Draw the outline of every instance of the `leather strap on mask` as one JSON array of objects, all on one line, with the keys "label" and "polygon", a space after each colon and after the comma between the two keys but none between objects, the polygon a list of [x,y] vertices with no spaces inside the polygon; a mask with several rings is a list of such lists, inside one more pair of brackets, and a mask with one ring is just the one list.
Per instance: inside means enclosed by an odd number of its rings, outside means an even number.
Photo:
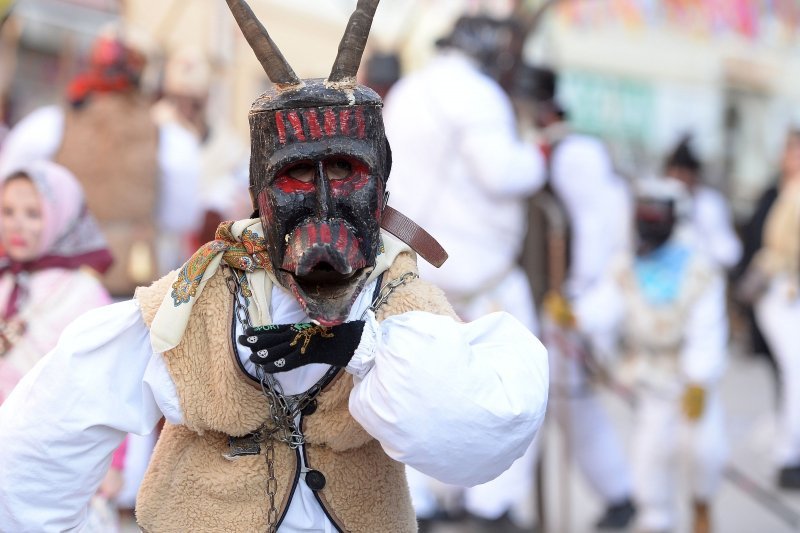
[{"label": "leather strap on mask", "polygon": [[386,204],[383,210],[383,214],[381,222],[381,227],[405,243],[424,259],[437,268],[441,267],[448,258],[448,254],[440,244],[425,230],[400,212]]}]

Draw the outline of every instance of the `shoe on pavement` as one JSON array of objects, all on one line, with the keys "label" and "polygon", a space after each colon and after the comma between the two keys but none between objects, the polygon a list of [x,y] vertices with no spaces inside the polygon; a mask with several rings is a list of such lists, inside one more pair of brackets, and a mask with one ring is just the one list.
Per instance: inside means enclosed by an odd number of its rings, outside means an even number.
[{"label": "shoe on pavement", "polygon": [[617,530],[624,529],[629,525],[636,513],[635,507],[633,503],[629,498],[617,504],[610,505],[606,510],[604,515],[596,522],[596,528],[603,530]]},{"label": "shoe on pavement", "polygon": [[800,489],[800,464],[795,466],[789,466],[781,468],[779,472],[778,483],[779,487],[785,489],[796,490]]}]

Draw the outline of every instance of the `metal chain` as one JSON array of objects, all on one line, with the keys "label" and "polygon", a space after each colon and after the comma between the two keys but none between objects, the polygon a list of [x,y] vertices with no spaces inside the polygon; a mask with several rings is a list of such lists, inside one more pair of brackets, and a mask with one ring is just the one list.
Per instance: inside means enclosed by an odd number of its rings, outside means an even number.
[{"label": "metal chain", "polygon": [[[256,365],[256,376],[260,383],[262,391],[269,403],[271,427],[265,422],[255,433],[256,441],[264,445],[268,476],[266,490],[269,502],[267,533],[276,533],[279,516],[275,503],[278,487],[274,469],[275,457],[274,440],[285,442],[290,449],[294,450],[305,444],[305,438],[297,423],[297,415],[317,397],[332,372],[339,372],[334,367],[308,390],[301,394],[288,396],[284,394],[282,386],[274,376],[264,371],[262,366]],[[226,285],[234,297],[234,311],[237,321],[241,324],[243,331],[252,326],[247,300],[242,294],[241,287],[246,273],[231,269],[231,273],[226,279]],[[408,272],[388,283],[375,298],[362,317],[370,310],[374,312],[385,303],[396,289],[418,277],[416,273]]]},{"label": "metal chain", "polygon": [[278,520],[278,511],[275,502],[278,488],[277,481],[274,470],[275,457],[274,442],[272,439],[267,439],[265,443],[265,456],[268,473],[268,477],[266,485],[266,492],[268,496],[270,506],[267,518],[268,518],[267,529],[268,533],[276,533]]},{"label": "metal chain", "polygon": [[[272,427],[268,429],[266,421],[255,433],[257,442],[263,444],[268,475],[265,489],[269,504],[267,519],[267,533],[276,533],[279,518],[277,506],[275,502],[278,490],[278,485],[275,473],[275,439],[285,442],[292,450],[304,445],[305,439],[296,422],[296,415],[317,396],[322,389],[322,383],[328,378],[327,374],[305,393],[295,396],[284,396],[281,385],[272,375],[265,372],[260,366],[256,366],[256,373],[269,404]],[[242,302],[241,286],[244,273],[243,271],[240,278],[233,269],[225,281],[234,298],[234,309],[236,318],[244,330],[252,326],[246,300]]]},{"label": "metal chain", "polygon": [[368,311],[376,312],[378,308],[384,305],[395,290],[399,287],[419,277],[415,272],[407,272],[399,277],[389,282],[384,286],[368,308],[364,312],[361,317],[363,319],[366,315]]}]

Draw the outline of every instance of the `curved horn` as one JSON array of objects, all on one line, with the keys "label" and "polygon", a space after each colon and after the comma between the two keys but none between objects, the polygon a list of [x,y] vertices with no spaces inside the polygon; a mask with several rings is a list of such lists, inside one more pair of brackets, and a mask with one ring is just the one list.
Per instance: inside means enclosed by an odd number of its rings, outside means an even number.
[{"label": "curved horn", "polygon": [[340,43],[337,57],[328,80],[332,82],[341,82],[354,79],[357,73],[368,37],[374,16],[380,0],[358,0],[357,7],[349,19],[345,33]]},{"label": "curved horn", "polygon": [[269,78],[274,84],[284,86],[298,85],[302,83],[282,54],[264,27],[255,15],[245,0],[226,0],[229,7],[238,25]]}]

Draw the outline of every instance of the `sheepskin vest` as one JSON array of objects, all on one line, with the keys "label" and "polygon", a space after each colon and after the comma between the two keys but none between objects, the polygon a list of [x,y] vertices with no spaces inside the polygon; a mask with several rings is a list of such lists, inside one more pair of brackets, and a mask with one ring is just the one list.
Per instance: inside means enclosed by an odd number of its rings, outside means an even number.
[{"label": "sheepskin vest", "polygon": [[140,95],[124,93],[94,94],[83,108],[66,110],[63,140],[54,160],[72,171],[83,186],[89,211],[96,217],[106,238],[115,261],[104,277],[104,285],[113,295],[129,297],[138,285],[149,283],[155,278],[156,268],[155,240],[156,230],[154,223],[158,197],[158,128],[150,116],[148,103]]},{"label": "sheepskin vest", "polygon": [[[225,283],[226,272],[221,268],[209,281],[197,301],[182,343],[164,355],[166,364],[177,389],[185,420],[183,425],[165,425],[138,496],[136,513],[139,526],[148,533],[199,531],[266,531],[269,502],[266,492],[267,468],[264,454],[228,460],[222,456],[229,451],[228,436],[244,436],[260,427],[268,418],[268,402],[257,383],[241,371],[232,338],[233,298]],[[314,493],[326,514],[342,532],[414,532],[417,528],[402,464],[393,461],[349,414],[348,403],[353,377],[342,370],[317,398],[316,410],[300,419],[306,442],[303,450],[308,467],[320,471],[327,479],[323,489]],[[398,288],[378,311],[378,320],[414,309],[456,317],[442,291],[417,278]],[[299,453],[280,442],[274,442],[274,470],[279,488],[275,499],[280,525],[300,476]],[[171,289],[171,275],[135,293],[149,327],[166,292]],[[383,278],[384,284],[416,269],[415,256],[405,253],[399,256]]]}]

